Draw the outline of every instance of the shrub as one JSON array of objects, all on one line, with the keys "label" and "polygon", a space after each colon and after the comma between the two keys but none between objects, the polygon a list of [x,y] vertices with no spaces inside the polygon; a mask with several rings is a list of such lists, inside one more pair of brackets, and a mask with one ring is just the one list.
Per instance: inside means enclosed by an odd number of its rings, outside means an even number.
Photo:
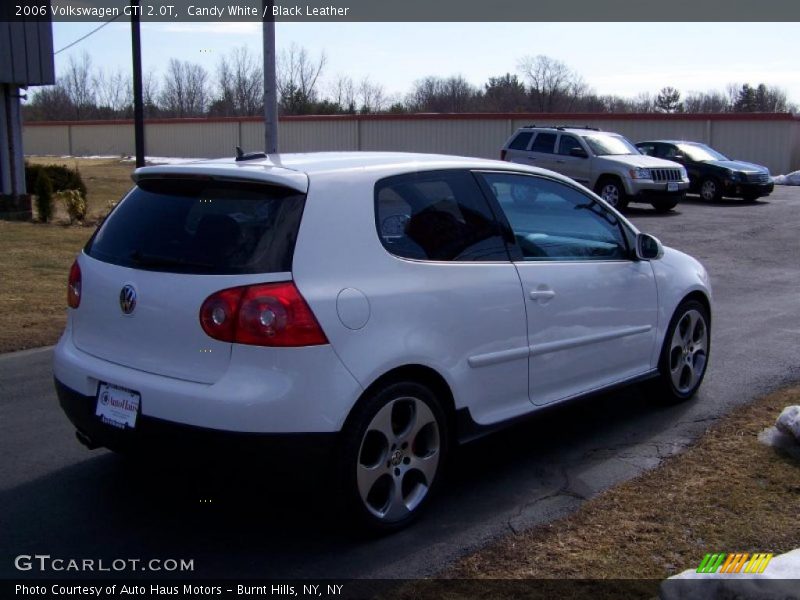
[{"label": "shrub", "polygon": [[45,172],[50,179],[53,191],[60,192],[72,189],[79,190],[84,200],[88,192],[77,167],[73,169],[63,165],[50,164],[46,165],[30,164],[26,163],[25,169],[26,179],[26,186],[28,190],[35,190],[36,181],[40,172]]},{"label": "shrub", "polygon": [[59,200],[63,202],[70,219],[70,223],[83,222],[85,219],[87,211],[87,204],[85,199],[77,189],[70,189],[56,194]]},{"label": "shrub", "polygon": [[34,189],[36,196],[36,203],[39,219],[40,221],[45,223],[49,221],[52,215],[52,199],[53,187],[52,182],[45,170],[40,170],[38,174],[34,185]]}]

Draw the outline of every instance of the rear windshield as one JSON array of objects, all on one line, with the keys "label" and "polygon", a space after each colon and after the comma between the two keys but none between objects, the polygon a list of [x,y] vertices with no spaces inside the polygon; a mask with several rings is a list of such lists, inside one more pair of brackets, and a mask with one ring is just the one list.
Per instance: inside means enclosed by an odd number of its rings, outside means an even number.
[{"label": "rear windshield", "polygon": [[181,273],[216,274],[271,273],[290,271],[296,238],[306,195],[283,187],[257,184],[208,181],[167,180],[142,180],[112,212],[85,248],[85,252],[95,259],[118,265],[140,269]]}]

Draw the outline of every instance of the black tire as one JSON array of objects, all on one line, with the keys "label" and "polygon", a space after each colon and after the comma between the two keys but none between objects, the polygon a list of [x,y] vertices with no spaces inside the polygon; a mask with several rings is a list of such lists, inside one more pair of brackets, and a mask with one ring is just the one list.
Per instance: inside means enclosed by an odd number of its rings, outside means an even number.
[{"label": "black tire", "polygon": [[701,179],[698,191],[702,199],[709,202],[722,200],[722,192],[723,192],[721,183],[716,178],[711,177]]},{"label": "black tire", "polygon": [[630,201],[624,187],[619,179],[613,176],[602,176],[595,187],[595,192],[611,206],[620,211],[625,209]]},{"label": "black tire", "polygon": [[[428,387],[413,381],[387,383],[361,400],[348,419],[343,432],[339,465],[341,489],[340,494],[345,509],[361,529],[371,533],[389,533],[406,527],[420,515],[437,491],[449,454],[449,435],[447,419],[438,399]],[[391,428],[392,439],[387,439],[386,427]],[[435,465],[429,461],[435,458],[439,461]],[[383,418],[388,414],[390,418],[388,422]],[[399,490],[400,496],[392,495]]]},{"label": "black tire", "polygon": [[664,201],[655,201],[651,203],[655,211],[659,213],[665,213],[670,211],[674,209],[678,204],[680,200],[668,200]]},{"label": "black tire", "polygon": [[[653,383],[653,390],[658,400],[665,403],[672,404],[683,402],[693,397],[702,383],[707,371],[711,342],[709,313],[705,306],[697,300],[686,300],[677,307],[668,327],[662,348],[658,367],[659,376]],[[697,321],[693,321],[694,316],[702,319],[702,324],[698,328]],[[680,328],[678,336],[681,340],[675,340],[676,332]],[[677,348],[675,341],[681,341]]]}]

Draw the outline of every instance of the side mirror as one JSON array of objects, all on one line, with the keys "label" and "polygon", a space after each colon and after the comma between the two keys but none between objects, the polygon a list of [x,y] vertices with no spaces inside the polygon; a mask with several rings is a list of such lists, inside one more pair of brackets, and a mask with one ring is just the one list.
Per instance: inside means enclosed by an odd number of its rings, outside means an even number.
[{"label": "side mirror", "polygon": [[681,154],[676,154],[669,160],[674,160],[678,161],[685,160],[685,156]]},{"label": "side mirror", "polygon": [[570,149],[570,156],[582,158],[588,158],[588,156],[587,151],[582,148],[578,147],[574,147]]},{"label": "side mirror", "polygon": [[655,237],[649,234],[643,233],[638,233],[636,239],[636,255],[638,259],[647,261],[660,259],[663,255],[663,247],[660,241]]}]

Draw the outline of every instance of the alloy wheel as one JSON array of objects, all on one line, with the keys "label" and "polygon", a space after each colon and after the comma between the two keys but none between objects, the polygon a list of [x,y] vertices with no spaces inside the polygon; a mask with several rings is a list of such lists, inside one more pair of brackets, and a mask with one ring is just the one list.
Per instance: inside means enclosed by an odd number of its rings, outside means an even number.
[{"label": "alloy wheel", "polygon": [[404,396],[395,399],[383,406],[371,420],[362,437],[356,466],[358,490],[363,504],[372,515],[383,522],[390,523],[402,520],[415,510],[427,495],[439,470],[441,454],[440,428],[431,408],[419,398]]},{"label": "alloy wheel", "polygon": [[708,352],[708,329],[705,318],[698,310],[690,309],[683,314],[675,327],[671,342],[669,357],[669,370],[673,386],[680,394],[686,394],[695,388],[701,379],[707,366]]}]

